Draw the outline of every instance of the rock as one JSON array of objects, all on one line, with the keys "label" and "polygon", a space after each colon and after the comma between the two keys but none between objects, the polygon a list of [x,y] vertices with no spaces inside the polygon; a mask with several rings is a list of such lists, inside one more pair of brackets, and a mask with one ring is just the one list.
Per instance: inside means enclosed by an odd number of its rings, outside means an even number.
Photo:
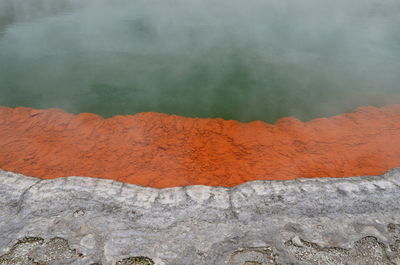
[{"label": "rock", "polygon": [[[194,185],[208,185],[190,188],[186,194],[197,203],[218,198],[220,208],[228,208],[226,202],[220,199],[226,195],[206,186],[232,187],[246,182],[258,180],[285,180],[303,178],[349,177],[354,176],[379,175],[394,167],[400,166],[400,104],[378,108],[365,106],[353,112],[304,122],[292,117],[281,118],[275,125],[259,121],[246,123],[230,120],[193,118],[150,112],[139,113],[134,115],[118,116],[106,119],[93,113],[70,114],[58,109],[39,110],[25,107],[10,108],[0,106],[0,165],[2,169],[46,179],[76,175],[123,181],[125,183],[161,188]],[[145,194],[137,193],[137,203],[150,206],[156,197],[148,189]],[[353,193],[358,190],[358,186],[348,183],[339,189],[344,193]],[[177,197],[162,197],[172,203],[181,198],[176,193]],[[263,192],[263,186],[253,188],[258,193]],[[384,190],[387,184],[382,182],[379,186]]]},{"label": "rock", "polygon": [[307,179],[287,181],[254,181],[230,188],[193,186],[164,189],[147,188],[103,179],[76,177],[42,180],[0,170],[0,265],[31,264],[61,265],[65,264],[88,265],[119,265],[123,264],[142,265],[279,265],[300,264],[355,265],[374,264],[379,265],[400,264],[400,169],[394,169],[381,176],[328,179]]}]

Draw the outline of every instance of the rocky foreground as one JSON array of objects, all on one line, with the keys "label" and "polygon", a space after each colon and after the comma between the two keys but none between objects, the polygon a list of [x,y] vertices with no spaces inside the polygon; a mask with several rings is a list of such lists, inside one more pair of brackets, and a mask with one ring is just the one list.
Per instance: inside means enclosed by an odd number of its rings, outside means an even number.
[{"label": "rocky foreground", "polygon": [[88,265],[152,265],[224,265],[285,265],[290,264],[373,265],[400,264],[400,169],[395,169],[382,176],[372,176],[345,178],[303,179],[288,181],[253,181],[231,188],[194,186],[159,189],[138,186],[110,180],[91,178],[73,177],[43,180],[0,170],[0,264],[47,265],[77,264]]}]

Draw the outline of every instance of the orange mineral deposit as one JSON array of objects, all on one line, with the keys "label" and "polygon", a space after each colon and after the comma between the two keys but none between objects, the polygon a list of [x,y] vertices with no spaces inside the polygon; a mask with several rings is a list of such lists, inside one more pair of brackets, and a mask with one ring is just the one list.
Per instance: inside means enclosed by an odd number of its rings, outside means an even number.
[{"label": "orange mineral deposit", "polygon": [[302,122],[292,117],[282,118],[274,125],[258,121],[247,123],[217,119],[189,118],[157,113],[143,113],[127,116],[117,116],[107,119],[94,114],[84,113],[77,115],[69,114],[57,109],[40,110],[22,107],[14,108],[0,107],[0,168],[7,170],[45,179],[69,176],[83,176],[113,179],[129,183],[160,188],[188,185],[234,186],[251,180],[282,180],[299,178],[340,177],[381,174],[392,168],[400,166],[400,105],[392,105],[381,108],[361,107],[353,112],[332,117],[315,119],[308,122]]}]

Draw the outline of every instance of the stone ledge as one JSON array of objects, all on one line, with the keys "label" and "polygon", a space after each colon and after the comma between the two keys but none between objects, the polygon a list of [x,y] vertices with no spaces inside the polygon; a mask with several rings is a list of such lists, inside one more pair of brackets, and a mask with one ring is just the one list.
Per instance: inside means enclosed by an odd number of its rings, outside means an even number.
[{"label": "stone ledge", "polygon": [[[72,177],[48,180],[42,180],[0,170],[0,257],[0,264],[25,264],[27,260],[41,264],[149,264],[222,264],[238,265],[291,264],[363,264],[359,257],[363,257],[372,264],[400,264],[400,233],[397,228],[400,221],[400,169],[394,169],[381,176],[370,176],[334,179],[302,179],[290,181],[253,181],[231,188],[194,186],[160,189],[137,186],[110,180],[80,177]],[[56,257],[45,256],[53,241],[58,238],[68,245],[65,253]],[[19,255],[15,250],[24,245],[25,263],[11,263]],[[41,243],[33,246],[17,243],[25,238],[41,238]],[[375,251],[363,253],[369,248]]]}]

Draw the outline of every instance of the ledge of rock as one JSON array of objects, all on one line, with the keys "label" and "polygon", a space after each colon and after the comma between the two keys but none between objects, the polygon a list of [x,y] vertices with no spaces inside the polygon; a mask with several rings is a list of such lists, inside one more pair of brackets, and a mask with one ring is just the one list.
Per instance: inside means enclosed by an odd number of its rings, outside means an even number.
[{"label": "ledge of rock", "polygon": [[0,107],[0,168],[6,170],[44,179],[73,176],[83,176],[117,180],[131,184],[161,188],[194,185],[221,186],[232,187],[249,181],[260,180],[286,180],[300,178],[342,177],[380,175],[392,168],[400,167],[400,104],[380,108],[364,106],[351,112],[331,117],[302,122],[292,117],[281,118],[275,125],[259,121],[244,123],[219,119],[206,119],[192,118],[149,112],[106,119],[92,113],[70,114],[58,109],[39,110],[25,107],[12,108]]},{"label": "ledge of rock", "polygon": [[143,187],[110,180],[78,177],[73,177],[43,180],[0,170],[0,264],[37,264],[134,265],[210,265],[235,265],[344,264],[400,264],[400,169],[394,169],[381,176],[371,176],[346,178],[302,179],[287,181],[254,181],[230,188],[199,186],[192,186],[162,189]]}]

